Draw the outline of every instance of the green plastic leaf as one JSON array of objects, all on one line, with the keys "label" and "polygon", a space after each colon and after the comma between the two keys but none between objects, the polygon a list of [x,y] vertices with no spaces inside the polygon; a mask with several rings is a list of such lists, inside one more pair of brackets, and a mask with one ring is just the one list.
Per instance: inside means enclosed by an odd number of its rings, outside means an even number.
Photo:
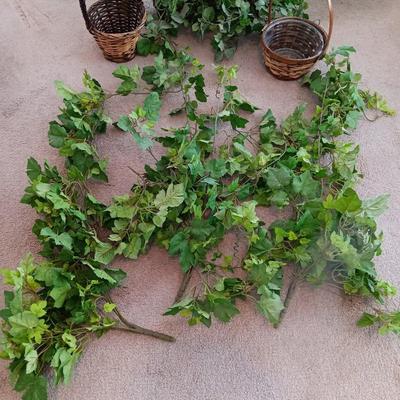
[{"label": "green plastic leaf", "polygon": [[132,236],[127,246],[124,250],[123,252],[124,256],[129,258],[132,259],[137,259],[140,252],[142,248],[142,240],[140,236]]},{"label": "green plastic leaf", "polygon": [[40,375],[36,375],[32,373],[28,374],[22,371],[15,385],[15,390],[18,392],[23,392],[22,400],[48,400],[47,391],[47,380],[44,376]]},{"label": "green plastic leaf", "polygon": [[223,322],[229,322],[235,315],[239,314],[239,311],[234,304],[230,301],[226,299],[217,299],[213,301],[213,312],[216,318]]},{"label": "green plastic leaf", "polygon": [[68,136],[68,134],[64,127],[61,126],[55,122],[51,122],[50,124],[48,133],[49,143],[52,147],[59,148],[60,148],[64,145],[65,141],[65,140]]},{"label": "green plastic leaf", "polygon": [[306,171],[300,175],[294,177],[293,182],[293,188],[294,192],[302,195],[307,199],[312,199],[320,196],[320,183],[313,179],[310,171]]},{"label": "green plastic leaf", "polygon": [[355,212],[361,210],[362,203],[357,194],[353,189],[349,188],[341,195],[338,198],[334,199],[332,195],[328,195],[326,199],[323,204],[326,209],[333,209],[338,211],[343,214],[347,212]]},{"label": "green plastic leaf", "polygon": [[29,374],[35,371],[36,371],[38,363],[38,354],[31,344],[27,345],[26,344],[25,351],[24,359],[26,362],[26,373]]},{"label": "green plastic leaf", "polygon": [[97,244],[95,251],[95,261],[106,265],[111,263],[115,256],[115,250],[113,246],[109,243],[105,243],[101,242]]},{"label": "green plastic leaf", "polygon": [[372,199],[369,199],[362,202],[362,209],[363,211],[367,216],[371,218],[375,218],[379,216],[385,212],[388,208],[388,204],[390,196],[391,195],[385,194]]},{"label": "green plastic leaf", "polygon": [[140,78],[140,71],[139,66],[135,65],[130,68],[124,65],[117,67],[112,74],[116,77],[123,80],[123,81],[117,89],[117,93],[123,96],[127,95],[134,91],[137,87],[137,83]]},{"label": "green plastic leaf", "polygon": [[31,303],[30,310],[31,312],[38,317],[43,317],[46,313],[46,309],[47,303],[45,300],[41,300],[37,302],[32,304]]},{"label": "green plastic leaf", "polygon": [[62,307],[71,289],[71,287],[69,283],[65,281],[64,281],[62,285],[57,286],[52,289],[49,294],[54,300],[54,307],[58,308]]},{"label": "green plastic leaf", "polygon": [[154,123],[158,121],[160,117],[161,101],[158,93],[156,92],[151,92],[145,99],[143,104],[143,108],[146,113],[146,117],[149,121],[154,122]]},{"label": "green plastic leaf", "polygon": [[71,236],[68,233],[64,232],[61,234],[57,234],[50,228],[46,227],[41,230],[40,233],[41,236],[47,237],[52,240],[53,240],[56,245],[62,246],[69,250],[72,250],[72,246],[73,240]]},{"label": "green plastic leaf", "polygon": [[357,326],[362,328],[367,327],[374,325],[377,321],[377,318],[373,315],[368,313],[364,313],[361,318],[357,321]]},{"label": "green plastic leaf", "polygon": [[291,181],[291,171],[286,167],[282,166],[278,168],[269,168],[267,173],[266,176],[266,180],[267,184],[270,189],[281,189],[289,185]]},{"label": "green plastic leaf", "polygon": [[27,175],[31,181],[32,181],[38,178],[41,173],[42,173],[41,168],[37,161],[33,158],[31,156],[28,160],[27,165],[27,169],[26,171]]},{"label": "green plastic leaf", "polygon": [[66,100],[72,100],[72,99],[77,93],[73,90],[67,86],[61,81],[57,81],[59,80],[55,81],[55,85],[57,93],[60,97]]},{"label": "green plastic leaf", "polygon": [[184,186],[181,182],[180,184],[170,184],[167,189],[167,191],[161,190],[157,195],[154,201],[154,206],[158,208],[165,207],[177,207],[182,204],[184,200],[185,190]]},{"label": "green plastic leaf", "polygon": [[261,313],[274,325],[278,323],[280,319],[280,316],[284,308],[284,306],[280,297],[278,294],[272,291],[266,286],[261,286],[258,290],[260,297],[259,301],[257,302],[257,306]]},{"label": "green plastic leaf", "polygon": [[116,307],[116,305],[112,303],[105,303],[103,306],[104,312],[109,313],[111,313]]}]

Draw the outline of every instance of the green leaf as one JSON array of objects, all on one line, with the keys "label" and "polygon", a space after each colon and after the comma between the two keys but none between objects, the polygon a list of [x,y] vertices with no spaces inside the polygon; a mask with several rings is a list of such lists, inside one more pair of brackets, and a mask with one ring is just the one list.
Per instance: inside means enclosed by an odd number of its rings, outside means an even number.
[{"label": "green leaf", "polygon": [[126,132],[132,132],[133,130],[132,122],[129,117],[130,116],[125,115],[121,115],[123,116],[120,116],[117,123],[117,127]]},{"label": "green leaf", "polygon": [[140,236],[132,236],[129,242],[127,247],[125,248],[123,252],[124,256],[129,258],[132,259],[137,259],[140,252],[142,248],[142,240]]},{"label": "green leaf", "polygon": [[198,74],[198,75],[190,77],[189,81],[193,86],[194,84],[196,99],[201,102],[207,102],[207,96],[204,90],[205,86],[204,76],[202,74]]},{"label": "green leaf", "polygon": [[64,145],[65,141],[65,140],[68,136],[68,134],[64,127],[59,125],[55,122],[51,122],[50,124],[48,133],[49,143],[52,147],[59,148],[60,148]]},{"label": "green leaf", "polygon": [[60,97],[66,100],[72,100],[73,98],[77,93],[73,90],[67,86],[61,81],[57,81],[59,80],[55,81],[55,85],[57,93]]},{"label": "green leaf", "polygon": [[379,216],[385,212],[388,208],[388,204],[390,196],[391,195],[385,194],[372,199],[369,199],[362,202],[362,209],[363,211],[367,216],[371,218],[375,218]]},{"label": "green leaf", "polygon": [[112,303],[105,303],[103,306],[104,312],[109,313],[111,313],[116,307],[116,305]]},{"label": "green leaf", "polygon": [[11,331],[12,335],[17,336],[23,335],[32,330],[39,324],[39,319],[36,315],[29,311],[24,311],[22,312],[11,316],[8,320],[11,326]]},{"label": "green leaf", "polygon": [[151,92],[145,99],[143,104],[143,108],[146,113],[146,118],[150,121],[154,122],[154,123],[158,121],[160,117],[161,101],[158,93],[156,92]]},{"label": "green leaf", "polygon": [[50,228],[46,227],[41,230],[40,233],[41,236],[47,237],[54,241],[56,245],[62,246],[69,250],[72,250],[72,245],[73,241],[71,236],[68,233],[64,232],[61,234],[57,234]]},{"label": "green leaf", "polygon": [[326,209],[333,209],[338,211],[343,214],[345,213],[358,211],[361,209],[362,203],[357,194],[353,189],[349,188],[341,195],[335,200],[330,194],[326,199],[323,204]]},{"label": "green leaf", "polygon": [[377,318],[373,315],[368,313],[364,313],[361,318],[357,321],[357,326],[362,328],[367,327],[374,325],[377,321]]},{"label": "green leaf", "polygon": [[123,81],[117,89],[117,93],[123,96],[127,95],[134,91],[137,87],[137,83],[140,78],[140,71],[139,66],[135,65],[130,68],[126,66],[122,65],[117,68],[112,74],[116,77],[123,80]]},{"label": "green leaf", "polygon": [[275,325],[279,322],[281,313],[284,308],[282,301],[279,295],[266,287],[268,286],[261,286],[257,292],[261,295],[260,300],[256,303],[259,310],[271,323]]},{"label": "green leaf", "polygon": [[18,392],[23,392],[22,400],[47,400],[47,381],[45,377],[41,375],[27,374],[22,371],[15,385],[15,390]]},{"label": "green leaf", "polygon": [[184,200],[185,190],[184,185],[181,183],[176,185],[172,184],[168,185],[167,191],[163,190],[159,191],[154,201],[154,206],[158,208],[167,207],[177,207],[182,204]]},{"label": "green leaf", "polygon": [[217,299],[213,301],[213,312],[216,318],[223,322],[229,322],[235,315],[239,314],[239,311],[234,304],[230,301],[226,299]]},{"label": "green leaf", "polygon": [[293,188],[294,192],[302,195],[307,199],[312,199],[320,196],[320,185],[317,181],[313,179],[310,171],[306,171],[300,175],[294,177],[293,182]]},{"label": "green leaf", "polygon": [[152,43],[150,39],[145,37],[143,37],[137,42],[136,49],[137,54],[141,55],[142,56],[148,56],[152,51]]},{"label": "green leaf", "polygon": [[355,269],[362,269],[361,259],[356,248],[350,244],[350,238],[345,238],[342,234],[338,234],[334,232],[332,232],[330,237],[332,245],[335,247],[338,252],[337,256],[350,270],[350,274]]},{"label": "green leaf", "polygon": [[113,246],[109,243],[105,243],[101,242],[97,244],[95,251],[95,261],[106,265],[111,263],[115,256],[115,250]]},{"label": "green leaf", "polygon": [[200,241],[204,241],[208,239],[214,231],[215,230],[214,226],[210,225],[210,221],[209,220],[199,219],[194,219],[191,224],[190,229],[190,231],[191,237],[195,239]]},{"label": "green leaf", "polygon": [[226,166],[226,161],[222,159],[212,159],[207,161],[205,166],[205,170],[212,178],[217,179],[221,178],[222,177],[228,172]]},{"label": "green leaf", "polygon": [[34,158],[30,157],[28,160],[27,165],[27,169],[26,171],[27,175],[31,181],[32,181],[38,178],[42,173],[40,165],[38,163]]},{"label": "green leaf", "polygon": [[174,255],[179,255],[179,258],[183,272],[187,272],[194,264],[196,260],[190,248],[190,245],[184,233],[183,232],[179,232],[173,236],[170,241],[168,251],[169,249],[169,254]]},{"label": "green leaf", "polygon": [[276,190],[270,198],[271,204],[276,206],[277,207],[281,208],[287,206],[289,203],[289,198],[286,192],[282,190],[278,190],[277,192]]},{"label": "green leaf", "polygon": [[57,286],[52,289],[49,294],[54,300],[54,307],[58,308],[62,307],[71,289],[71,287],[69,283],[65,281],[64,281],[62,285]]},{"label": "green leaf", "polygon": [[44,316],[46,313],[46,309],[47,303],[45,300],[41,300],[37,302],[30,305],[30,311],[39,318]]},{"label": "green leaf", "polygon": [[62,339],[70,348],[75,349],[76,349],[77,345],[77,340],[75,336],[70,333],[66,331],[62,335]]},{"label": "green leaf", "polygon": [[266,180],[267,184],[270,189],[281,189],[289,185],[291,181],[291,171],[286,167],[282,166],[278,168],[269,168],[267,173],[266,176]]},{"label": "green leaf", "polygon": [[38,360],[38,354],[31,344],[30,344],[25,347],[25,352],[24,359],[26,362],[26,374],[28,374],[32,373],[37,370]]},{"label": "green leaf", "polygon": [[104,270],[97,268],[93,268],[92,266],[92,270],[97,277],[108,282],[112,284],[116,283],[115,279],[111,276]]}]

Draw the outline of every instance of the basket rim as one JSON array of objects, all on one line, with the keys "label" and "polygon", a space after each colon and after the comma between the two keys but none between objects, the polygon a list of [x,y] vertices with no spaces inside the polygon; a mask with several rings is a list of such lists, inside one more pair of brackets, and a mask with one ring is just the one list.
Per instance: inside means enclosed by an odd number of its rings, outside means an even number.
[{"label": "basket rim", "polygon": [[[272,21],[268,24],[264,26],[261,35],[261,41],[265,49],[269,51],[276,59],[282,62],[290,61],[291,63],[296,62],[300,62],[305,63],[318,60],[326,51],[328,34],[326,32],[323,27],[312,21],[303,18],[295,17],[282,17]],[[275,25],[280,22],[290,21],[288,20],[294,20],[303,22],[313,26],[315,28],[322,34],[324,42],[324,46],[321,52],[313,56],[299,59],[299,58],[284,57],[270,48],[265,41],[265,32],[273,25]]]},{"label": "basket rim", "polygon": [[[147,18],[147,12],[145,9],[143,16],[143,17],[140,23],[134,30],[125,32],[118,33],[118,32],[114,33],[106,32],[99,30],[95,27],[91,26],[90,32],[93,33],[105,35],[114,37],[116,38],[124,36],[138,33],[144,26],[146,22]],[[88,13],[90,13],[90,9],[97,3],[95,3],[89,8]]]}]

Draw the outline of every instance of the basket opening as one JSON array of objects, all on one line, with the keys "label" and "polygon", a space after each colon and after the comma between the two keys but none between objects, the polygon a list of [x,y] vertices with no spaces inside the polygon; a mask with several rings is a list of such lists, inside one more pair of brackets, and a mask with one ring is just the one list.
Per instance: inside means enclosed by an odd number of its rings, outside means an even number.
[{"label": "basket opening", "polygon": [[265,30],[262,37],[264,43],[270,50],[283,57],[296,60],[312,58],[313,57],[319,57],[324,50],[325,46],[325,37],[322,31],[313,24],[305,20],[292,18],[283,18],[274,21]]},{"label": "basket opening", "polygon": [[125,33],[134,31],[141,23],[145,14],[145,8],[142,1],[134,0],[100,0],[91,6],[88,11],[88,16],[93,27],[98,31],[106,33]]}]

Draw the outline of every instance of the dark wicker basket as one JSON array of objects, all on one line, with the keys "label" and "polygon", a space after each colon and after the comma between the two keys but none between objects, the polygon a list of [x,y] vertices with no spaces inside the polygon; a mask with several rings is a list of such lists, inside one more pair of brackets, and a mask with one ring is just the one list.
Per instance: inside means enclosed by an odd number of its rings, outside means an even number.
[{"label": "dark wicker basket", "polygon": [[262,31],[262,45],[265,64],[271,73],[279,79],[286,80],[292,80],[297,79],[307,73],[314,65],[318,60],[324,56],[329,44],[333,28],[333,13],[331,0],[328,0],[329,12],[329,28],[328,33],[319,25],[311,21],[305,19],[294,17],[283,17],[272,21],[272,6],[273,0],[270,0],[269,9],[269,19],[267,24]]},{"label": "dark wicker basket", "polygon": [[143,1],[135,0],[100,0],[95,3],[87,10],[85,0],[79,0],[83,16],[88,30],[94,37],[102,51],[106,59],[116,62],[125,62],[133,59],[135,55],[136,43],[140,37],[140,33],[146,21],[146,13]]}]

